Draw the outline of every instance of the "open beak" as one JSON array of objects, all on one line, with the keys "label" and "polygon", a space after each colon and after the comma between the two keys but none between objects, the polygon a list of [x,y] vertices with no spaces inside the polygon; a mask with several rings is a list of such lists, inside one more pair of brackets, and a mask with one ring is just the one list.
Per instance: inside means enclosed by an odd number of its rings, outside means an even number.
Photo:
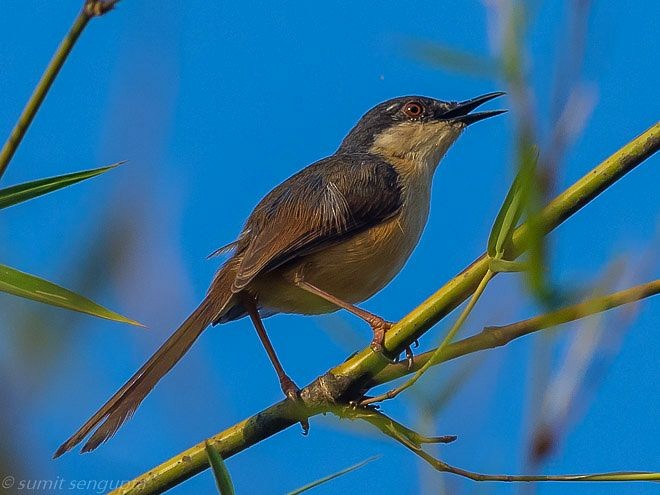
[{"label": "open beak", "polygon": [[452,107],[440,116],[444,120],[451,120],[455,122],[459,122],[465,124],[466,126],[484,119],[498,115],[508,110],[499,110],[479,112],[470,114],[470,112],[481,105],[506,93],[502,92],[493,92],[467,100],[462,102],[454,103]]}]

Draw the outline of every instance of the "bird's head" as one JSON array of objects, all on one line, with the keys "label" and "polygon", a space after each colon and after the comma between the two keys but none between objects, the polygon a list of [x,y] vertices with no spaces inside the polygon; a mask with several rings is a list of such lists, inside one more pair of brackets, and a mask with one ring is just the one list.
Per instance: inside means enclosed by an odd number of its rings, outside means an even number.
[{"label": "bird's head", "polygon": [[395,98],[376,105],[363,116],[342,142],[338,152],[357,153],[373,153],[390,160],[405,160],[418,165],[433,169],[451,145],[468,125],[505,112],[505,110],[499,110],[470,113],[480,105],[505,93],[495,92],[460,102],[449,102],[421,96],[408,96]]}]

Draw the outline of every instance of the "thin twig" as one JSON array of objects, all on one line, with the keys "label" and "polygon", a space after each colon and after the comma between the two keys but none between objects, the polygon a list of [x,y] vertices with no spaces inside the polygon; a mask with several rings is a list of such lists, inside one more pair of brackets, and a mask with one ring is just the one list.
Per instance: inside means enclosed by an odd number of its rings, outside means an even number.
[{"label": "thin twig", "polygon": [[523,482],[556,482],[579,481],[660,481],[660,473],[656,472],[636,471],[628,471],[582,474],[554,475],[524,475],[490,474],[478,473],[453,466],[435,457],[422,449],[425,444],[451,443],[455,440],[456,436],[427,437],[420,434],[396,421],[379,411],[369,409],[353,412],[349,409],[337,414],[341,417],[352,419],[361,419],[378,428],[381,432],[400,443],[424,460],[435,469],[439,471],[453,474],[476,481]]},{"label": "thin twig", "polygon": [[476,481],[519,482],[566,482],[589,481],[593,482],[600,481],[660,481],[660,472],[634,471],[624,471],[586,474],[548,475],[519,475],[497,474],[487,474],[475,472],[456,467],[446,463],[434,457],[426,452],[420,447],[416,447],[402,442],[403,445],[423,459],[434,468],[439,471],[453,474]]},{"label": "thin twig", "polygon": [[334,406],[328,411],[343,419],[358,420],[365,421],[379,429],[383,433],[404,444],[419,447],[426,444],[445,444],[454,442],[457,438],[455,435],[449,435],[430,437],[422,435],[387,416],[383,413],[373,408],[354,407],[345,405],[340,407]]},{"label": "thin twig", "polygon": [[84,12],[90,17],[94,17],[101,16],[105,14],[114,9],[116,5],[121,0],[85,0],[83,8]]},{"label": "thin twig", "polygon": [[112,9],[119,0],[104,1],[100,0],[86,0],[80,12],[66,35],[60,44],[46,68],[13,128],[7,140],[0,151],[0,178],[2,177],[35,116],[57,76],[79,37],[92,17],[103,15]]}]

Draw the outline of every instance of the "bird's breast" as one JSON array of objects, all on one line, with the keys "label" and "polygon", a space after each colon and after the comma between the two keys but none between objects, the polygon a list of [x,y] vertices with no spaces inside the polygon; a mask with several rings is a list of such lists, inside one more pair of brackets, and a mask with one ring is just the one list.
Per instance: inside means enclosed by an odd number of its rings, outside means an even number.
[{"label": "bird's breast", "polygon": [[295,286],[294,281],[297,273],[301,273],[307,282],[347,302],[356,303],[366,300],[387,285],[400,271],[418,243],[428,217],[430,192],[427,183],[416,189],[413,184],[407,191],[401,210],[393,217],[342,242],[306,256],[295,263],[269,273],[255,281],[259,299],[261,305],[280,312],[311,314],[327,313],[337,310],[336,306]]}]

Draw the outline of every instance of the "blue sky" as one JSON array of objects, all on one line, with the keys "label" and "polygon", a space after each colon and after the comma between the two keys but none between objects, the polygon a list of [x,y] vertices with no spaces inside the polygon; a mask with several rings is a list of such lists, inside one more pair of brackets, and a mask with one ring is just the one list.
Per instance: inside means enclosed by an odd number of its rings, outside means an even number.
[{"label": "blue sky", "polygon": [[[4,325],[0,348],[3,399],[0,416],[12,429],[1,450],[13,451],[27,478],[126,480],[281,398],[277,382],[248,320],[210,329],[111,441],[90,455],[70,454],[51,462],[53,450],[128,378],[200,300],[219,262],[204,259],[209,252],[233,239],[256,202],[276,184],[304,166],[333,152],[360,115],[379,101],[408,93],[457,100],[504,88],[502,81],[452,72],[416,59],[406,47],[410,41],[431,41],[485,57],[493,54],[493,21],[481,2],[417,2],[405,7],[399,2],[309,4],[256,2],[140,2],[124,0],[114,12],[91,23],[66,64],[3,180],[4,185],[125,160],[129,163],[105,176],[3,212],[0,227],[0,254],[4,263],[82,291],[88,286],[95,299],[148,325],[147,331],[84,317],[72,317],[57,309],[39,309],[42,325],[31,325],[28,337],[19,332],[21,317],[38,307],[0,294]],[[510,114],[472,126],[447,155],[435,177],[430,221],[418,248],[400,275],[364,307],[392,320],[400,318],[483,251],[490,226],[512,177],[513,120]],[[596,2],[589,17],[583,81],[594,108],[583,132],[568,152],[558,175],[559,188],[567,186],[616,149],[658,120],[660,73],[657,63],[657,1]],[[660,300],[647,301],[617,346],[617,354],[544,472],[582,472],[630,469],[660,470],[658,363]],[[329,419],[315,419],[309,438],[293,428],[227,461],[239,493],[282,493],[378,453],[383,456],[360,471],[317,490],[316,494],[368,489],[385,493],[419,492],[440,486],[443,478],[388,439]],[[552,235],[553,279],[566,288],[597,281],[613,258],[626,260],[628,269],[619,287],[658,278],[660,161],[654,156]],[[530,404],[527,393],[535,339],[527,338],[483,356],[466,385],[425,433],[460,435],[457,443],[442,449],[443,459],[463,467],[488,472],[520,472]],[[17,2],[1,16],[0,132],[6,136],[55,47],[74,18],[80,1]],[[369,341],[369,330],[349,315],[340,313],[325,317],[276,316],[266,323],[285,367],[299,384],[306,383]],[[530,27],[526,54],[540,119],[548,121],[556,55],[563,45],[567,2],[542,2]],[[538,312],[514,274],[495,280],[464,331],[471,332],[486,324],[503,324]],[[538,493],[653,493],[651,485],[541,485]],[[411,396],[387,405],[387,412],[408,424],[417,425],[417,409]],[[175,489],[173,493],[211,493],[212,477],[207,472]],[[477,487],[445,477],[461,493],[514,493],[512,486]],[[432,395],[459,365],[435,372],[422,386]],[[424,349],[439,339],[441,324],[422,341]],[[76,276],[77,263],[89,266],[86,280]],[[615,333],[621,321],[614,316],[604,328]],[[552,359],[561,360],[561,344]]]}]

